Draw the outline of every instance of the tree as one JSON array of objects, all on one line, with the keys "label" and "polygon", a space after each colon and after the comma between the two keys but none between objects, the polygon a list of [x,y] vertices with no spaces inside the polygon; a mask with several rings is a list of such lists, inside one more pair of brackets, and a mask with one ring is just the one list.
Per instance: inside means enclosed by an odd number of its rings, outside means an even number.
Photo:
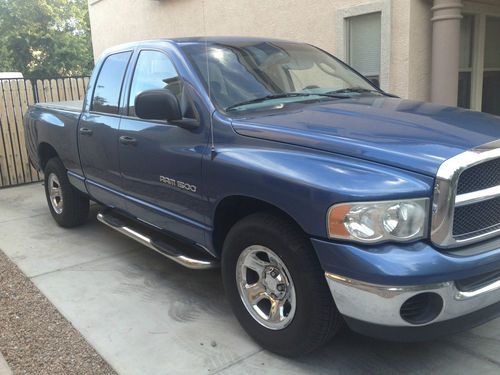
[{"label": "tree", "polygon": [[27,77],[31,78],[65,76],[85,75],[89,74],[93,66],[93,60],[87,0],[0,0],[0,71],[20,71]]}]

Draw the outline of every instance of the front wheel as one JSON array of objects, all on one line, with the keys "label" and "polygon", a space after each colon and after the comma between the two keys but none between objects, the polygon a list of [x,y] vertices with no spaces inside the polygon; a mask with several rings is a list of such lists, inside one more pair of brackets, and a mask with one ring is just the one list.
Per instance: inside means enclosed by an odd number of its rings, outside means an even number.
[{"label": "front wheel", "polygon": [[230,303],[236,316],[247,333],[264,348],[279,354],[292,357],[310,352],[329,340],[336,333],[343,321],[334,303],[320,266],[310,242],[297,226],[286,219],[270,213],[257,213],[243,219],[230,230],[224,244],[222,259],[222,270],[225,289]]},{"label": "front wheel", "polygon": [[59,158],[52,158],[47,163],[44,170],[44,181],[45,191],[49,209],[55,221],[62,227],[74,227],[83,224],[88,217],[89,209],[89,199],[71,185],[67,176],[67,171]]}]

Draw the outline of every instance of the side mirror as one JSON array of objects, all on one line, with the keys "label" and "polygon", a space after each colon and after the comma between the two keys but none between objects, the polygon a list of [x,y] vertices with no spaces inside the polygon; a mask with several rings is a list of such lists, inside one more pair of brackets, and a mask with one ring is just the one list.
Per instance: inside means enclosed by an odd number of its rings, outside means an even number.
[{"label": "side mirror", "polygon": [[144,91],[138,94],[135,99],[135,113],[139,118],[151,120],[162,120],[175,121],[182,120],[182,115],[179,103],[175,95],[167,89],[154,89]]}]

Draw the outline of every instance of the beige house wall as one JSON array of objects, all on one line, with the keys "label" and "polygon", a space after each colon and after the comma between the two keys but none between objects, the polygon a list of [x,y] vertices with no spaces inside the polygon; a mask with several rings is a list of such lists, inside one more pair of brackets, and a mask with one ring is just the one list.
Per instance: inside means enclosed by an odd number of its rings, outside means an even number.
[{"label": "beige house wall", "polygon": [[[386,82],[382,82],[382,88],[401,97],[419,100],[430,100],[430,95],[432,36],[431,14],[432,0],[316,0],[312,1],[296,0],[89,0],[89,7],[94,53],[97,58],[106,48],[121,43],[160,37],[171,37],[217,35],[258,36],[280,38],[305,42],[316,45],[342,58],[344,54],[345,46],[338,42],[345,39],[337,34],[344,32],[344,25],[339,15],[349,14],[349,10],[364,7],[368,9],[379,6],[383,9],[389,9],[389,34],[381,34],[386,47],[382,52],[382,59],[389,62],[381,68],[386,69],[387,77]],[[500,4],[500,0],[476,0],[475,2],[487,4]]]},{"label": "beige house wall", "polygon": [[430,85],[432,52],[432,29],[430,20],[432,16],[431,1],[419,0],[417,1],[410,1],[411,5],[410,12],[410,20],[409,22],[411,33],[409,33],[408,52],[408,83],[409,91],[407,97],[413,99],[426,101],[430,100]]},{"label": "beige house wall", "polygon": [[422,90],[410,90],[409,68],[410,12],[412,8],[410,4],[416,2],[428,3],[426,0],[317,0],[310,2],[299,0],[125,0],[89,0],[90,17],[92,32],[94,53],[97,58],[106,48],[121,43],[151,38],[214,35],[258,36],[280,38],[310,43],[337,55],[343,55],[339,49],[345,47],[337,45],[337,15],[339,11],[366,4],[387,3],[390,7],[390,30],[399,30],[389,34],[390,65],[389,70],[389,82],[383,85],[386,90],[401,96],[417,98]]}]

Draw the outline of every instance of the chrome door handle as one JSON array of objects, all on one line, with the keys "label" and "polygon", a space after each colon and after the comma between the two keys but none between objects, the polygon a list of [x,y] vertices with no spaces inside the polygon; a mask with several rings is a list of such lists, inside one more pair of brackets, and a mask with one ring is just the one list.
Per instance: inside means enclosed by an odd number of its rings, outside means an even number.
[{"label": "chrome door handle", "polygon": [[127,136],[120,136],[119,139],[120,143],[126,145],[135,145],[137,144],[137,140],[134,138]]},{"label": "chrome door handle", "polygon": [[89,136],[93,134],[93,130],[84,127],[79,129],[80,133],[80,134],[84,135]]}]

